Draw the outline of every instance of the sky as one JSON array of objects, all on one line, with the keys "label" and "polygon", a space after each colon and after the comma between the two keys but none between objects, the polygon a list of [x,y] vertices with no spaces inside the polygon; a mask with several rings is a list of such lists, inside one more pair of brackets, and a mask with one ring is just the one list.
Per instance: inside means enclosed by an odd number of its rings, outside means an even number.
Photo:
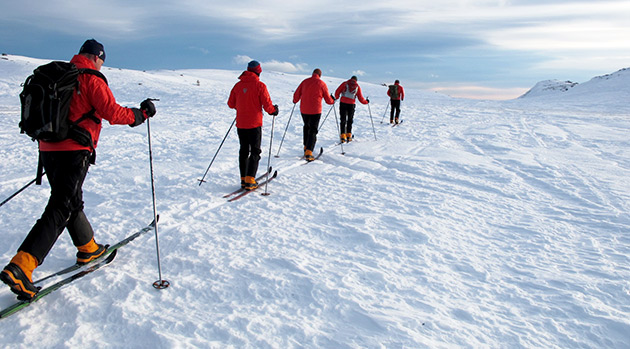
[{"label": "sky", "polygon": [[317,67],[326,75],[343,78],[355,75],[361,81],[391,84],[397,78],[404,87],[434,91],[455,97],[487,99],[509,99],[519,97],[539,81],[553,79],[582,83],[595,76],[607,74],[630,66],[630,1],[558,0],[440,0],[355,1],[337,0],[300,1],[273,0],[215,1],[200,0],[78,1],[0,0],[0,52],[39,58],[69,60],[86,39],[93,38],[104,44],[107,56],[105,66],[143,70],[170,69],[219,69],[242,70],[252,58],[261,62],[263,69],[308,75]]}]

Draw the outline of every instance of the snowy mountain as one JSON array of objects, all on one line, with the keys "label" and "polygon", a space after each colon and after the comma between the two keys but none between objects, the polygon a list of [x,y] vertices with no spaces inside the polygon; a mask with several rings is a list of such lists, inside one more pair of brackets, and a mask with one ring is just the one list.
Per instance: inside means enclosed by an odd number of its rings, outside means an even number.
[{"label": "snowy mountain", "polygon": [[613,73],[595,77],[588,81],[582,84],[575,82],[568,81],[550,80],[541,81],[519,98],[544,97],[556,98],[561,97],[598,94],[623,94],[627,93],[628,85],[630,78],[630,68],[625,68]]},{"label": "snowy mountain", "polygon": [[546,80],[538,83],[526,93],[519,97],[520,98],[556,95],[556,92],[560,93],[565,92],[577,85],[579,83],[568,81],[550,80]]},{"label": "snowy mountain", "polygon": [[[536,96],[501,102],[458,99],[408,88],[402,107],[403,124],[393,128],[388,125],[386,87],[359,82],[371,105],[357,105],[354,128],[355,142],[339,147],[334,111],[322,123],[317,144],[325,149],[320,160],[304,166],[302,159],[302,120],[291,99],[293,91],[306,76],[263,71],[261,77],[281,111],[277,118],[265,117],[261,169],[270,163],[280,174],[268,187],[232,203],[221,197],[239,186],[236,132],[232,129],[202,185],[198,183],[236,115],[225,103],[241,71],[203,70],[136,71],[107,67],[102,68],[120,105],[137,106],[145,97],[159,98],[156,115],[150,122],[157,202],[161,271],[172,287],[158,291],[151,286],[158,277],[155,235],[143,236],[121,249],[112,264],[49,295],[18,314],[0,320],[0,341],[5,347],[310,348],[550,348],[627,348],[630,344],[630,182],[630,105],[630,80],[627,69],[577,85],[564,92],[537,89]],[[96,166],[91,167],[84,188],[85,210],[100,242],[113,243],[145,226],[153,216],[146,127],[106,126],[101,135]],[[20,85],[42,60],[6,55],[0,61],[0,201],[34,178],[38,148],[18,130]],[[45,180],[43,186],[31,186],[0,208],[0,263],[7,263],[45,207],[49,189]],[[65,232],[34,275],[35,279],[73,263],[76,251]],[[5,286],[0,292],[0,309],[16,300]],[[323,77],[331,91],[348,77]],[[323,119],[331,109],[325,105]]]}]

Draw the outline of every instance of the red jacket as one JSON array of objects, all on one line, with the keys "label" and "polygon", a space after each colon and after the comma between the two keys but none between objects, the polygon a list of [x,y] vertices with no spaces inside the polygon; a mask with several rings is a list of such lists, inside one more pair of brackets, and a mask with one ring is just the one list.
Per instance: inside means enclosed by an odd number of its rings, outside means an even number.
[{"label": "red jacket", "polygon": [[[397,100],[404,100],[404,90],[402,86],[398,83],[393,84],[398,86],[398,94],[399,94],[398,98],[392,98],[390,99]],[[389,88],[388,87],[387,95],[391,97]]]},{"label": "red jacket", "polygon": [[[134,112],[130,108],[126,108],[118,105],[110,89],[104,80],[92,74],[80,74],[78,78],[79,82],[79,93],[75,92],[70,103],[69,120],[74,122],[94,108],[96,117],[101,120],[105,119],[111,124],[133,124],[135,120]],[[71,139],[67,139],[59,142],[51,142],[39,141],[39,149],[42,151],[62,151],[91,150],[90,147],[83,146]],[[86,130],[91,134],[95,149],[96,148],[103,123],[97,123],[88,118],[79,123],[79,126]],[[84,68],[95,69],[94,63],[84,56],[80,55],[75,55],[70,62],[75,64],[79,68]]]},{"label": "red jacket", "polygon": [[363,105],[369,103],[364,98],[362,94],[361,89],[357,82],[351,79],[344,82],[336,89],[335,94],[335,98],[339,99],[339,96],[346,92],[346,86],[350,85],[350,90],[353,91],[356,89],[356,95],[353,97],[346,96],[342,96],[340,102],[348,104],[355,104],[355,98],[358,98]]},{"label": "red jacket", "polygon": [[259,76],[252,72],[248,71],[244,71],[239,78],[241,80],[236,83],[231,92],[227,103],[229,107],[237,110],[236,121],[237,128],[246,129],[261,127],[263,122],[262,117],[263,117],[262,108],[269,114],[274,112],[275,108],[270,98],[266,85],[259,80]]},{"label": "red jacket", "polygon": [[302,114],[321,114],[322,110],[322,103],[321,105],[322,98],[330,105],[334,103],[334,99],[330,95],[327,86],[324,81],[322,81],[319,75],[315,73],[313,73],[312,77],[303,80],[296,90],[293,97],[293,103],[296,103],[301,100],[300,110]]}]

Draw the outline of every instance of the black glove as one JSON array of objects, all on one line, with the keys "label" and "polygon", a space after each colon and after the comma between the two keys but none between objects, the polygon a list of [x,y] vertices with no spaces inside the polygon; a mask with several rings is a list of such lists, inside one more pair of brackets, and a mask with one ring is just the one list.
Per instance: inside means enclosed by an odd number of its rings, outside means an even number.
[{"label": "black glove", "polygon": [[331,92],[330,96],[333,100],[334,102],[336,99],[332,93]]},{"label": "black glove", "polygon": [[367,103],[369,104],[370,100],[369,102],[369,98],[366,98]]},{"label": "black glove", "polygon": [[134,122],[129,125],[131,127],[135,127],[140,125],[143,124],[146,119],[145,115],[142,110],[141,110],[137,108],[130,108],[134,115]]},{"label": "black glove", "polygon": [[277,104],[275,105],[274,106],[275,110],[269,115],[276,116],[277,116],[279,112],[279,109]]},{"label": "black glove", "polygon": [[149,117],[153,117],[156,113],[156,109],[153,103],[150,99],[145,99],[140,105],[140,110],[141,110],[146,113],[147,116]]}]

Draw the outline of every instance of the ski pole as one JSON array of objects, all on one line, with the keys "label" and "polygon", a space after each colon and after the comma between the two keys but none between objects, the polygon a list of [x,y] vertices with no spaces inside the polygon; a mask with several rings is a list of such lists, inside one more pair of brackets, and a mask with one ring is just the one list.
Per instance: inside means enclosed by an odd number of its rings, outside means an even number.
[{"label": "ski pole", "polygon": [[[154,177],[153,165],[152,150],[151,140],[150,123],[149,118],[147,118],[147,129],[149,152],[150,165],[151,183],[152,194],[153,208],[154,220],[155,224],[154,226],[156,242],[157,260],[158,269],[159,275],[159,279],[153,283],[153,287],[157,289],[164,289],[170,286],[170,282],[166,280],[162,279],[161,265],[160,260],[160,254],[158,234],[158,222],[156,206],[156,199]],[[155,101],[159,101],[159,99],[149,99]]]},{"label": "ski pole", "polygon": [[[31,185],[37,181],[37,178],[30,181],[30,182],[14,193],[6,199],[0,203],[0,207],[2,206],[20,193]],[[41,174],[45,174],[45,172]]]},{"label": "ski pole", "polygon": [[384,113],[382,118],[380,122],[382,124],[388,109],[389,109],[390,104],[391,100],[389,100]]},{"label": "ski pole", "polygon": [[261,195],[266,196],[270,195],[267,190],[269,179],[269,172],[271,157],[271,151],[273,139],[273,135],[275,122],[275,116],[273,116],[272,121],[272,126],[271,130],[270,141],[268,159],[267,169],[268,169],[266,177],[265,190],[265,192]]},{"label": "ski pole", "polygon": [[287,122],[287,125],[284,132],[279,148],[277,153],[274,157],[279,158],[279,154],[285,137],[287,131],[293,114],[294,108],[295,110],[296,103],[294,103],[294,105],[291,111],[290,116]]},{"label": "ski pole", "polygon": [[[339,121],[337,117],[336,109],[333,109],[334,111],[338,132],[338,136],[339,134],[340,136],[341,132]],[[343,148],[343,141],[342,143],[340,139],[341,153],[343,155],[345,155],[345,152]]]},{"label": "ski pole", "polygon": [[[374,125],[372,115],[370,105],[368,101],[368,104],[367,104],[370,117],[373,130],[375,141],[377,141],[377,139]],[[368,99],[369,101],[369,98]]]},{"label": "ski pole", "polygon": [[206,182],[204,180],[210,168],[219,152],[223,145],[226,139],[235,123],[236,120],[236,116],[229,128],[222,141],[212,159],[203,176],[202,179],[199,179],[199,187],[202,183]]},{"label": "ski pole", "polygon": [[334,108],[336,100],[335,100],[332,105],[325,117],[323,121],[321,122],[319,126],[318,131],[319,132],[323,126],[324,123],[328,117],[333,108]]}]

